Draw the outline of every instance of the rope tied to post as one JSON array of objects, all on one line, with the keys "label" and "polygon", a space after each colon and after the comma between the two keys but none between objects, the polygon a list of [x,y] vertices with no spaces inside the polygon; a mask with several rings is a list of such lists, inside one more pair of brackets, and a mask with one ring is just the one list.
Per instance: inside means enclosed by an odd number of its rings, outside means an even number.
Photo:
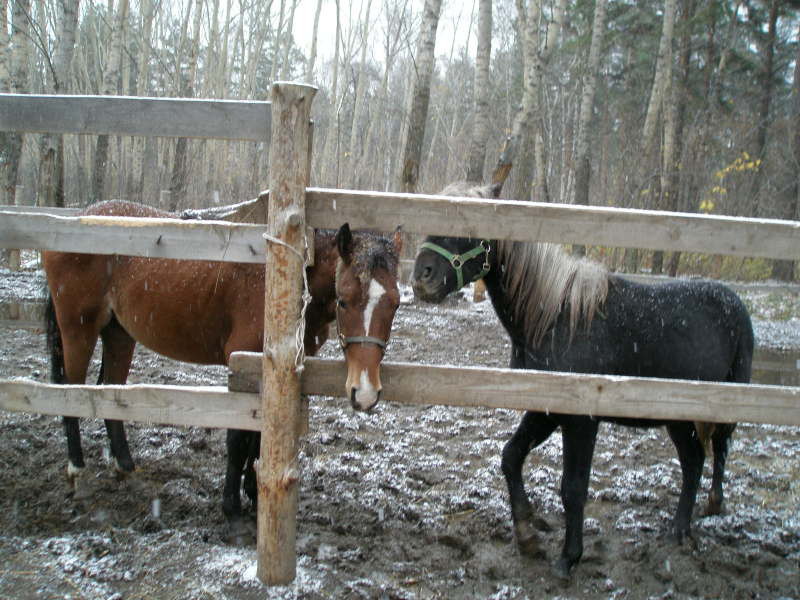
[{"label": "rope tied to post", "polygon": [[304,227],[303,230],[303,251],[302,253],[286,242],[265,232],[262,235],[267,242],[276,244],[285,247],[301,260],[302,264],[303,289],[301,311],[295,331],[296,357],[295,358],[295,372],[298,374],[302,373],[304,366],[305,354],[304,341],[306,325],[306,315],[307,309],[312,299],[309,288],[307,273],[307,269],[310,263],[309,254],[308,238]]}]

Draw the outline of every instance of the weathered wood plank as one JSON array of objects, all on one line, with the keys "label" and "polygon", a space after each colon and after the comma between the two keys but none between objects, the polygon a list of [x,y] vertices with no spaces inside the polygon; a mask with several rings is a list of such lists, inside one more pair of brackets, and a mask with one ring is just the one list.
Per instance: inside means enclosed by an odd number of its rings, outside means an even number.
[{"label": "weathered wood plank", "polygon": [[[747,384],[737,384],[676,380],[465,367],[447,367],[383,362],[381,366],[384,399],[405,404],[429,404],[452,406],[473,406],[624,417],[722,422],[743,422],[800,425],[800,388]],[[344,361],[308,357],[302,379],[303,394],[337,396],[343,395],[342,381],[346,378]],[[261,353],[233,353],[230,364],[237,390],[252,390],[259,378]]]},{"label": "weathered wood plank", "polygon": [[195,387],[160,385],[108,385],[104,386],[82,385],[63,386],[20,380],[0,380],[0,409],[9,411],[94,418],[108,418],[159,424],[260,430],[262,419],[260,400],[256,394],[229,392],[226,388],[217,386]]},{"label": "weathered wood plank", "polygon": [[191,259],[254,263],[264,263],[263,236],[266,226],[218,222],[144,218],[87,216],[66,217],[44,214],[0,212],[0,247],[21,248],[97,254],[115,254],[162,258]]},{"label": "weathered wood plank", "polygon": [[588,206],[465,198],[309,188],[307,196],[308,224],[320,228],[334,228],[348,221],[353,228],[371,228],[390,232],[399,225],[413,233],[564,243],[577,243],[598,245],[687,251],[771,258],[800,259],[800,222],[745,218]]},{"label": "weathered wood plank", "polygon": [[6,131],[73,134],[99,134],[170,137],[206,138],[265,142],[270,140],[270,103],[261,101],[185,99],[181,98],[154,98],[111,96],[75,96],[0,94],[0,131]]},{"label": "weathered wood plank", "polygon": [[310,112],[316,89],[311,86],[278,82],[271,87],[275,116],[270,155],[270,190],[267,215],[270,238],[266,245],[264,320],[264,347],[268,353],[263,356],[262,401],[264,420],[261,441],[261,459],[257,470],[258,490],[257,524],[258,578],[267,585],[285,585],[294,580],[296,571],[296,520],[298,496],[300,432],[303,418],[299,376],[295,366],[297,325],[300,315],[303,291],[303,254],[306,225],[305,191],[309,180],[308,161],[310,138]]},{"label": "weathered wood plank", "polygon": [[83,210],[79,208],[63,207],[50,207],[30,206],[0,205],[0,213],[18,213],[41,214],[46,214],[65,217],[78,215]]}]

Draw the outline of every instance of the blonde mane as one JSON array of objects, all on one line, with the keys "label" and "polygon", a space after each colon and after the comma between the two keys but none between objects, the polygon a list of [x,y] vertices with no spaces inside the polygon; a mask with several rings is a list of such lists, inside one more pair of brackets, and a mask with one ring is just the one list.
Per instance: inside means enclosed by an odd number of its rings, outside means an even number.
[{"label": "blonde mane", "polygon": [[[562,311],[568,307],[570,339],[582,322],[587,329],[606,298],[608,290],[608,273],[603,265],[589,260],[576,258],[566,253],[561,246],[556,244],[507,241],[498,241],[496,251],[501,273],[501,283],[506,292],[513,322],[521,326],[528,342],[536,348],[551,328]],[[440,194],[445,195],[491,198],[488,186],[473,186],[463,183],[456,183],[446,187]]]}]

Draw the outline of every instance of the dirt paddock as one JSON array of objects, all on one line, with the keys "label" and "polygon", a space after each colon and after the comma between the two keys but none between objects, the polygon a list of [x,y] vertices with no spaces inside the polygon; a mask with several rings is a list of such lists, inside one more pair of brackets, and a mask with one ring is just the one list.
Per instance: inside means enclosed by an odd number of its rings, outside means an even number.
[{"label": "dirt paddock", "polygon": [[[800,598],[800,428],[741,424],[734,435],[726,481],[727,512],[719,517],[702,517],[710,473],[707,464],[691,542],[677,547],[667,536],[678,495],[680,471],[674,448],[663,430],[631,430],[603,424],[596,449],[585,526],[585,556],[568,584],[559,583],[549,572],[563,539],[563,514],[558,491],[561,469],[560,436],[556,435],[528,458],[524,476],[535,507],[551,528],[541,533],[547,560],[521,558],[514,545],[499,452],[521,418],[517,411],[381,405],[370,415],[355,414],[343,400],[316,398],[311,401],[310,431],[304,443],[297,532],[298,575],[294,585],[267,589],[255,578],[255,545],[228,543],[220,502],[224,465],[224,431],[129,424],[128,433],[138,471],[118,482],[107,461],[105,430],[100,421],[81,423],[88,468],[78,493],[71,497],[65,485],[66,450],[60,423],[55,417],[0,412],[0,598],[169,599],[340,598]],[[397,318],[386,360],[505,367],[510,348],[489,304],[458,300],[438,307],[416,304],[406,297]],[[6,326],[0,329],[0,376],[48,380],[44,337],[41,332]],[[225,383],[225,369],[175,363],[138,348],[130,382],[202,385]],[[26,296],[22,283],[0,295]],[[323,354],[336,356],[339,349],[329,342]]]}]

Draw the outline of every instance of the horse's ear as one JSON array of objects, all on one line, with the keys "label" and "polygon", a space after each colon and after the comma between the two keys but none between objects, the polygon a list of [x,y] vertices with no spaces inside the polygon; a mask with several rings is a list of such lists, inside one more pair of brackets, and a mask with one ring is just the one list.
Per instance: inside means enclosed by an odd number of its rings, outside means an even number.
[{"label": "horse's ear", "polygon": [[348,223],[344,223],[339,229],[336,236],[336,242],[340,257],[346,262],[349,262],[352,256],[353,248],[353,237]]},{"label": "horse's ear", "polygon": [[401,231],[402,229],[402,225],[399,225],[396,229],[393,235],[392,242],[396,255],[400,257],[403,246],[403,240]]},{"label": "horse's ear", "polygon": [[492,198],[498,199],[502,190],[503,185],[502,181],[497,183],[494,183],[489,186],[489,191]]}]

